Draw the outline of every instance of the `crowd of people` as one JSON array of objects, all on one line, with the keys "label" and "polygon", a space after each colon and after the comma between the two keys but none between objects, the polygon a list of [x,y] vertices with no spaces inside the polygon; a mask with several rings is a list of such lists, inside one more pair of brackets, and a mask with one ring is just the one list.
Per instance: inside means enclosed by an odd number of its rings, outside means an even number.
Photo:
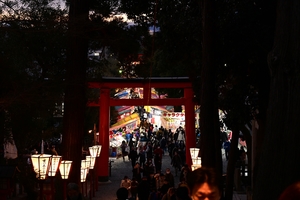
[{"label": "crowd of people", "polygon": [[131,181],[126,175],[121,182],[120,188],[116,191],[117,200],[134,200],[138,198],[140,200],[202,200],[200,199],[219,200],[221,195],[218,185],[218,178],[214,169],[208,168],[199,168],[193,171],[188,170],[186,174],[186,178],[177,185],[174,184],[174,177],[171,172],[168,167],[165,172],[158,175],[150,176],[151,177],[143,176],[139,183],[134,177]]},{"label": "crowd of people", "polygon": [[[121,182],[119,190],[117,192],[117,200],[129,199],[127,198],[134,200],[138,198],[140,200],[160,200],[183,199],[191,199],[189,191],[190,191],[190,187],[188,183],[188,176],[190,176],[189,181],[195,181],[193,176],[188,174],[192,172],[190,168],[186,163],[185,131],[181,126],[177,128],[175,132],[173,132],[162,127],[154,126],[152,130],[148,132],[146,141],[142,142],[137,139],[133,140],[129,137],[124,140],[121,145],[123,161],[127,160],[131,161],[132,171],[132,177],[125,176]],[[170,168],[162,169],[163,155],[171,157],[168,159],[164,159],[164,161],[169,160],[171,166],[174,167],[175,174],[172,173]],[[175,186],[175,177],[179,179],[179,184]]]},{"label": "crowd of people", "polygon": [[[133,135],[123,140],[121,145],[123,161],[127,160],[131,162],[132,171],[132,175],[125,176],[120,182],[120,186],[116,192],[116,196],[117,200],[196,200],[204,199],[211,200],[217,200],[221,199],[220,181],[215,169],[203,167],[193,170],[186,164],[185,155],[185,133],[183,128],[179,126],[175,133],[162,127],[158,129],[154,128],[151,134],[147,135],[147,141],[141,142],[138,140],[132,140]],[[299,199],[300,183],[296,182],[285,190],[280,196],[280,200],[291,199]],[[68,188],[67,199],[84,199],[77,186],[69,183]],[[170,164],[174,169],[174,175],[170,168],[162,169],[163,155],[168,155],[171,159],[164,159],[165,162],[170,160]],[[223,141],[222,146],[225,150],[225,155],[228,160],[226,149],[230,147],[230,139]],[[242,145],[238,152],[240,160],[244,160],[245,152]],[[179,184],[175,184],[175,176],[179,179]]]},{"label": "crowd of people", "polygon": [[133,169],[140,168],[142,169],[136,171],[142,171],[143,175],[147,174],[156,173],[160,173],[162,164],[162,156],[167,154],[170,156],[171,162],[170,164],[176,169],[176,172],[181,170],[181,167],[185,165],[186,160],[185,131],[180,125],[175,132],[172,132],[171,129],[168,130],[163,127],[157,128],[157,126],[149,126],[149,130],[147,131],[146,140],[141,141],[139,138],[132,139],[137,136],[132,133],[123,140],[120,147],[121,151],[121,155],[124,162],[127,158],[131,161]]}]

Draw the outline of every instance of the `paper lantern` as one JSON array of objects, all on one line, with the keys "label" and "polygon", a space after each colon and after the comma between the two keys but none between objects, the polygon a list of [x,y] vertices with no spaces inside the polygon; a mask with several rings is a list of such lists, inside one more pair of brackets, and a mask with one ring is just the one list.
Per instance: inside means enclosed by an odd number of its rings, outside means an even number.
[{"label": "paper lantern", "polygon": [[96,158],[97,157],[87,156],[86,155],[86,159],[90,164],[89,165],[89,169],[94,169]]},{"label": "paper lantern", "polygon": [[71,169],[72,161],[64,160],[62,160],[59,167],[60,172],[62,180],[63,179],[68,179],[69,174]]},{"label": "paper lantern", "polygon": [[61,156],[53,155],[51,158],[50,166],[48,176],[55,176],[59,166],[61,160]]},{"label": "paper lantern", "polygon": [[198,148],[190,148],[190,154],[192,159],[196,158],[200,155],[199,154],[200,149]]},{"label": "paper lantern", "polygon": [[93,157],[97,157],[97,153],[99,148],[98,146],[91,146],[93,147],[89,147],[89,151],[91,156]]},{"label": "paper lantern", "polygon": [[81,179],[81,182],[85,182],[86,181],[87,171],[89,169],[85,168],[81,168],[81,177],[80,175]]},{"label": "paper lantern", "polygon": [[50,160],[52,155],[44,154],[35,154],[31,156],[31,160],[33,167],[34,170],[36,174],[38,179],[43,180],[45,180],[47,176],[50,164]]}]

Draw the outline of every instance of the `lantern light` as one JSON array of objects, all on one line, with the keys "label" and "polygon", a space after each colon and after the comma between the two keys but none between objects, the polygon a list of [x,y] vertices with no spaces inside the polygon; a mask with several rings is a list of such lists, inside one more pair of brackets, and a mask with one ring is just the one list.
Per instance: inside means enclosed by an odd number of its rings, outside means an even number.
[{"label": "lantern light", "polygon": [[202,167],[201,166],[191,165],[192,172],[193,171],[197,169]]},{"label": "lantern light", "polygon": [[194,170],[198,168],[201,168],[201,157],[199,157],[199,153],[200,149],[198,148],[190,148],[190,153],[192,161],[192,165],[191,166],[192,170]]},{"label": "lantern light", "polygon": [[64,160],[62,160],[59,167],[60,172],[62,179],[68,179],[69,174],[71,169],[72,161]]},{"label": "lantern light", "polygon": [[[89,173],[90,162],[89,161],[85,159],[86,160],[81,160],[81,175],[82,177],[82,173],[86,174],[85,175]],[[82,179],[82,180],[87,178],[85,177],[83,178]],[[85,169],[86,169],[84,172],[82,170]],[[84,182],[86,181],[81,181]]]},{"label": "lantern light", "polygon": [[192,161],[193,165],[197,166],[201,166],[201,157],[199,157],[192,159]]},{"label": "lantern light", "polygon": [[96,158],[97,157],[87,156],[86,155],[86,159],[90,164],[89,165],[89,169],[94,169]]},{"label": "lantern light", "polygon": [[101,152],[102,145],[93,145],[96,146],[98,149],[96,157],[99,157]]},{"label": "lantern light", "polygon": [[190,148],[190,154],[192,159],[196,158],[200,155],[199,154],[200,149],[198,148]]},{"label": "lantern light", "polygon": [[51,158],[50,168],[49,171],[48,176],[55,176],[59,166],[61,158],[61,156],[55,155],[54,154]]},{"label": "lantern light", "polygon": [[100,149],[96,146],[91,146],[93,147],[89,147],[89,151],[91,156],[93,157],[97,157],[98,149]]},{"label": "lantern light", "polygon": [[81,168],[81,177],[80,175],[81,179],[81,182],[85,182],[86,180],[87,173],[88,169],[86,168]]},{"label": "lantern light", "polygon": [[81,160],[81,169],[87,169],[88,170],[90,166],[90,161],[89,161],[85,159],[86,160]]},{"label": "lantern light", "polygon": [[50,159],[52,155],[46,154],[35,154],[31,156],[31,161],[33,165],[33,168],[36,174],[37,174],[37,178],[41,180],[45,180],[48,173],[50,163]]}]

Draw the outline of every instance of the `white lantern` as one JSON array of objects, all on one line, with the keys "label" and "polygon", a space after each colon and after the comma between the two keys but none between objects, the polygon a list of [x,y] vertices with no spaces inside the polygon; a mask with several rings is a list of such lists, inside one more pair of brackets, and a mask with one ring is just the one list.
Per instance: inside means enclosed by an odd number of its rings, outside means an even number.
[{"label": "white lantern", "polygon": [[96,157],[99,157],[101,152],[102,145],[93,145],[96,146],[98,149]]},{"label": "white lantern", "polygon": [[89,169],[85,168],[81,168],[81,177],[80,175],[81,179],[81,182],[85,182],[86,181],[87,171]]},{"label": "white lantern", "polygon": [[89,147],[89,151],[91,156],[93,157],[97,157],[97,155],[99,148],[98,146],[91,146],[93,147]]},{"label": "white lantern", "polygon": [[192,161],[193,165],[200,166],[201,166],[201,157],[199,157],[192,159]]},{"label": "white lantern", "polygon": [[94,169],[96,158],[97,157],[87,156],[86,155],[86,159],[90,164],[89,165],[89,169]]},{"label": "white lantern", "polygon": [[61,162],[59,168],[62,179],[68,179],[69,174],[71,169],[72,161],[64,160],[62,161]]},{"label": "white lantern", "polygon": [[37,176],[40,180],[45,180],[48,173],[50,163],[50,159],[52,155],[44,154],[35,154],[31,156],[31,161],[33,165],[33,168]]},{"label": "white lantern", "polygon": [[81,160],[81,169],[87,169],[87,174],[90,166],[90,161],[89,161],[85,159],[86,160]]},{"label": "white lantern", "polygon": [[48,176],[55,176],[59,166],[61,158],[61,156],[53,155],[51,158],[50,168],[49,171]]},{"label": "white lantern", "polygon": [[199,154],[200,149],[198,148],[190,148],[190,154],[192,159],[196,158],[200,155]]},{"label": "white lantern", "polygon": [[197,168],[201,168],[202,164],[201,166],[201,157],[196,157],[198,158],[194,158],[192,159],[193,165],[191,166],[192,168],[192,170],[199,169]]}]

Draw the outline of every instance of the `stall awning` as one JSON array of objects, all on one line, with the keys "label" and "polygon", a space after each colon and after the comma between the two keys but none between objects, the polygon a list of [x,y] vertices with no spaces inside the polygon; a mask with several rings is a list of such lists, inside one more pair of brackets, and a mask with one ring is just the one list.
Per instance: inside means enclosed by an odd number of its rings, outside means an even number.
[{"label": "stall awning", "polygon": [[131,114],[131,115],[124,118],[120,120],[116,123],[111,126],[110,130],[115,130],[120,128],[126,126],[126,125],[138,120],[140,119],[138,118],[140,118],[138,113],[135,113]]}]

